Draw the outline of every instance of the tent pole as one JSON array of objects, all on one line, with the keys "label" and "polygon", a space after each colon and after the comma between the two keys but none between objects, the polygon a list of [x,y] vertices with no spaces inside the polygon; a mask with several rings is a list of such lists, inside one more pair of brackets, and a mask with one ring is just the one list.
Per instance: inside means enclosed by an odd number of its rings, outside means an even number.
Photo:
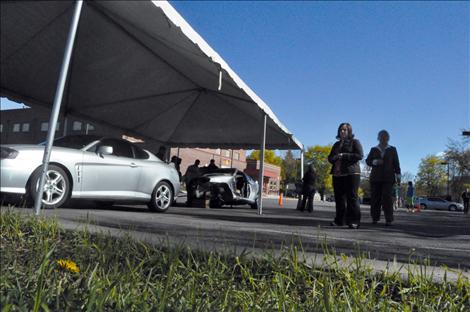
[{"label": "tent pole", "polygon": [[231,158],[230,167],[233,168],[233,149],[231,149]]},{"label": "tent pole", "polygon": [[259,179],[259,187],[260,187],[258,203],[258,215],[262,215],[262,207],[264,176],[264,164],[265,152],[266,136],[266,132],[267,116],[268,115],[264,114],[264,119],[262,133],[262,142],[260,152],[260,158]]},{"label": "tent pole", "polygon": [[81,11],[83,3],[83,0],[76,0],[75,6],[72,20],[70,26],[61,68],[59,79],[57,85],[51,114],[49,124],[50,125],[43,156],[43,162],[42,171],[35,200],[35,209],[36,215],[39,215],[41,207],[44,187],[51,152],[57,124],[58,117],[63,96],[63,94],[69,68],[70,61],[77,31]]},{"label": "tent pole", "polygon": [[67,134],[68,119],[67,115],[64,115],[63,130],[63,136],[66,136]]},{"label": "tent pole", "polygon": [[302,179],[304,175],[304,152],[303,148],[300,152],[300,179]]}]

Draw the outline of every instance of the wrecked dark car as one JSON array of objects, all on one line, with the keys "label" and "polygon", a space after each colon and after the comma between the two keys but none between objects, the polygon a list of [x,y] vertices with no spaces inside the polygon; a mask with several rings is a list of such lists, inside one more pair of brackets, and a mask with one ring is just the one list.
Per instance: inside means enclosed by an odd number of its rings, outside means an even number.
[{"label": "wrecked dark car", "polygon": [[242,171],[232,168],[226,168],[210,170],[203,168],[201,176],[194,181],[192,189],[193,194],[193,198],[201,199],[202,198],[209,199],[209,206],[212,208],[218,208],[224,205],[243,205],[248,204],[253,209],[258,209],[258,199],[259,189],[258,182],[254,180]]}]

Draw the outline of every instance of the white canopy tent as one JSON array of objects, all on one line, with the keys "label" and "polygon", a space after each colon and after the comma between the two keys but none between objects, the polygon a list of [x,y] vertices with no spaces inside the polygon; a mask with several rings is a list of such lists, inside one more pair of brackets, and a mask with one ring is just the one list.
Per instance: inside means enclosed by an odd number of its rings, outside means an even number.
[{"label": "white canopy tent", "polygon": [[[1,2],[1,84],[0,95],[32,106],[53,107],[48,143],[53,140],[59,108],[64,115],[72,115],[120,129],[125,133],[179,147],[210,147],[259,149],[264,136],[266,149],[303,149],[302,144],[290,133],[269,108],[236,74],[226,63],[190,26],[167,2],[153,1],[86,1],[50,1],[12,2]],[[44,171],[49,158],[46,145]]]}]

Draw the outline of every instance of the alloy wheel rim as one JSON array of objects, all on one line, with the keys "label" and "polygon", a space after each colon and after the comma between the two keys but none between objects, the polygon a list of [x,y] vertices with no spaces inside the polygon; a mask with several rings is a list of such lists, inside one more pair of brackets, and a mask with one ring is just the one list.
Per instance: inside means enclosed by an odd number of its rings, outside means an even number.
[{"label": "alloy wheel rim", "polygon": [[156,196],[156,204],[158,208],[163,209],[167,209],[171,202],[171,191],[166,185],[162,185],[157,189]]},{"label": "alloy wheel rim", "polygon": [[[43,191],[42,200],[43,203],[49,205],[54,205],[60,202],[64,197],[66,193],[66,187],[67,189],[66,181],[63,175],[59,172],[55,170],[47,170],[46,178]],[[38,182],[37,189],[39,188],[39,180]]]}]

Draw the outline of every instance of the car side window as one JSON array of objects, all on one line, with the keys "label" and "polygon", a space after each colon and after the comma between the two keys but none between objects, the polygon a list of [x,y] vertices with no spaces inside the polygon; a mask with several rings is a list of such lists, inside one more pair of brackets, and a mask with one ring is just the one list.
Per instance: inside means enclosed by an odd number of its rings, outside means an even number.
[{"label": "car side window", "polygon": [[114,139],[103,139],[99,144],[99,146],[109,146],[113,147],[113,155],[120,157],[134,158],[133,157],[132,145],[126,141]]},{"label": "car side window", "polygon": [[142,149],[134,145],[132,145],[132,146],[134,150],[134,157],[137,159],[149,159],[149,156],[147,152],[146,152]]}]

